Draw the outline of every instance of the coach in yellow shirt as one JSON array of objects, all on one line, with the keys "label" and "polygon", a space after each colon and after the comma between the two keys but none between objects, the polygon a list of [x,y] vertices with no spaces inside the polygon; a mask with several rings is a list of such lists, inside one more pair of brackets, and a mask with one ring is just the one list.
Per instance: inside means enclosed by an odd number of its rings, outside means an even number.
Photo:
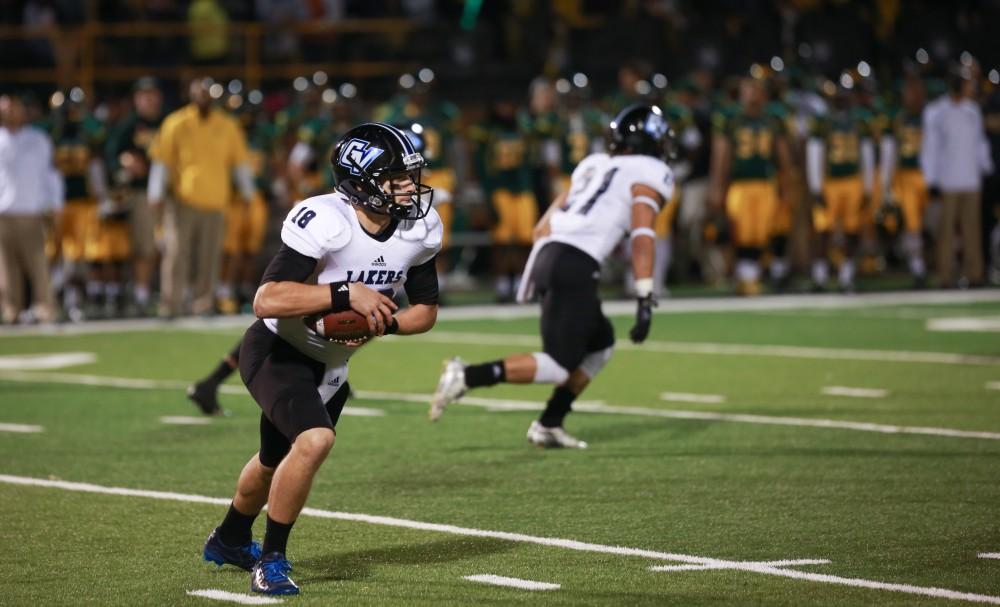
[{"label": "coach in yellow shirt", "polygon": [[233,176],[243,197],[247,202],[253,198],[254,189],[245,136],[237,121],[220,109],[214,108],[209,92],[212,82],[207,79],[195,79],[189,87],[190,103],[165,118],[151,152],[153,163],[150,174],[148,199],[155,209],[163,208],[164,253],[161,271],[160,315],[171,317],[181,315],[186,288],[192,291],[192,314],[211,313],[218,278],[226,208],[231,195]]}]

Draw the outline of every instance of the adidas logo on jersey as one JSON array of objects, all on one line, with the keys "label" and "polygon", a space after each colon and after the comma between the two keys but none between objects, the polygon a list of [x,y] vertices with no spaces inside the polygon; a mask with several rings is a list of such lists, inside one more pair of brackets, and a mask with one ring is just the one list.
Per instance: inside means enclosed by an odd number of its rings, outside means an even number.
[{"label": "adidas logo on jersey", "polygon": [[326,383],[328,384],[327,385],[336,387],[340,385],[340,377],[336,377]]},{"label": "adidas logo on jersey", "polygon": [[380,256],[372,262],[372,265],[378,267],[385,267],[387,264],[384,259],[384,256]]}]

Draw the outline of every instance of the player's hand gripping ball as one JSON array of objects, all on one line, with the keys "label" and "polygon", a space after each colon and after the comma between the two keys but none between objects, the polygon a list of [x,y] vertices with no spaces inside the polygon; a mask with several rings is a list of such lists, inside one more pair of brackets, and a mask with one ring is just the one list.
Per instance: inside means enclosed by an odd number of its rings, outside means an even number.
[{"label": "player's hand gripping ball", "polygon": [[368,321],[364,316],[353,310],[342,312],[310,315],[304,319],[305,325],[321,336],[332,341],[343,343],[365,341],[373,336],[370,329]]}]

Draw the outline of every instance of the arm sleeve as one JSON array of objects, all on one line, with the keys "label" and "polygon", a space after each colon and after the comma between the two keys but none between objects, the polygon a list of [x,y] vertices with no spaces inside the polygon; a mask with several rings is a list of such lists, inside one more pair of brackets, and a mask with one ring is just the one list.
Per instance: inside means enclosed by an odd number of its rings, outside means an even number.
[{"label": "arm sleeve", "polygon": [[404,288],[410,304],[437,305],[439,296],[438,279],[435,265],[436,255],[423,263],[412,267],[408,270]]},{"label": "arm sleeve", "polygon": [[318,260],[301,254],[283,243],[276,255],[271,261],[264,272],[261,283],[285,281],[303,282],[309,278],[315,270]]},{"label": "arm sleeve", "polygon": [[807,180],[810,193],[814,195],[820,194],[822,190],[824,155],[825,151],[823,142],[816,138],[810,138],[807,143]]},{"label": "arm sleeve", "polygon": [[870,195],[873,190],[873,183],[875,160],[875,149],[873,141],[869,138],[865,138],[860,143],[862,179],[865,193]]},{"label": "arm sleeve", "polygon": [[880,175],[882,183],[880,185],[882,188],[883,192],[890,192],[892,181],[896,165],[896,149],[895,140],[893,136],[889,134],[884,134],[880,143]]},{"label": "arm sleeve", "polygon": [[926,182],[929,187],[937,186],[938,182],[938,177],[935,170],[936,166],[936,154],[938,145],[933,108],[929,106],[924,109],[922,121],[923,137],[920,154],[920,164]]}]

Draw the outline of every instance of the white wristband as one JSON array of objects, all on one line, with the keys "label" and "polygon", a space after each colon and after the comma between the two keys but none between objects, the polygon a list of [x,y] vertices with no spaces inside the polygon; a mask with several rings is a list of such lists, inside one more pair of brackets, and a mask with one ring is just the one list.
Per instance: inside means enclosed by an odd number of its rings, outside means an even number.
[{"label": "white wristband", "polygon": [[652,294],[654,286],[654,281],[652,277],[648,278],[637,279],[635,282],[635,287],[636,295],[640,298],[644,298],[648,297]]},{"label": "white wristband", "polygon": [[647,236],[653,238],[655,241],[656,235],[655,231],[652,228],[646,227],[634,228],[630,233],[630,239],[642,236]]}]

